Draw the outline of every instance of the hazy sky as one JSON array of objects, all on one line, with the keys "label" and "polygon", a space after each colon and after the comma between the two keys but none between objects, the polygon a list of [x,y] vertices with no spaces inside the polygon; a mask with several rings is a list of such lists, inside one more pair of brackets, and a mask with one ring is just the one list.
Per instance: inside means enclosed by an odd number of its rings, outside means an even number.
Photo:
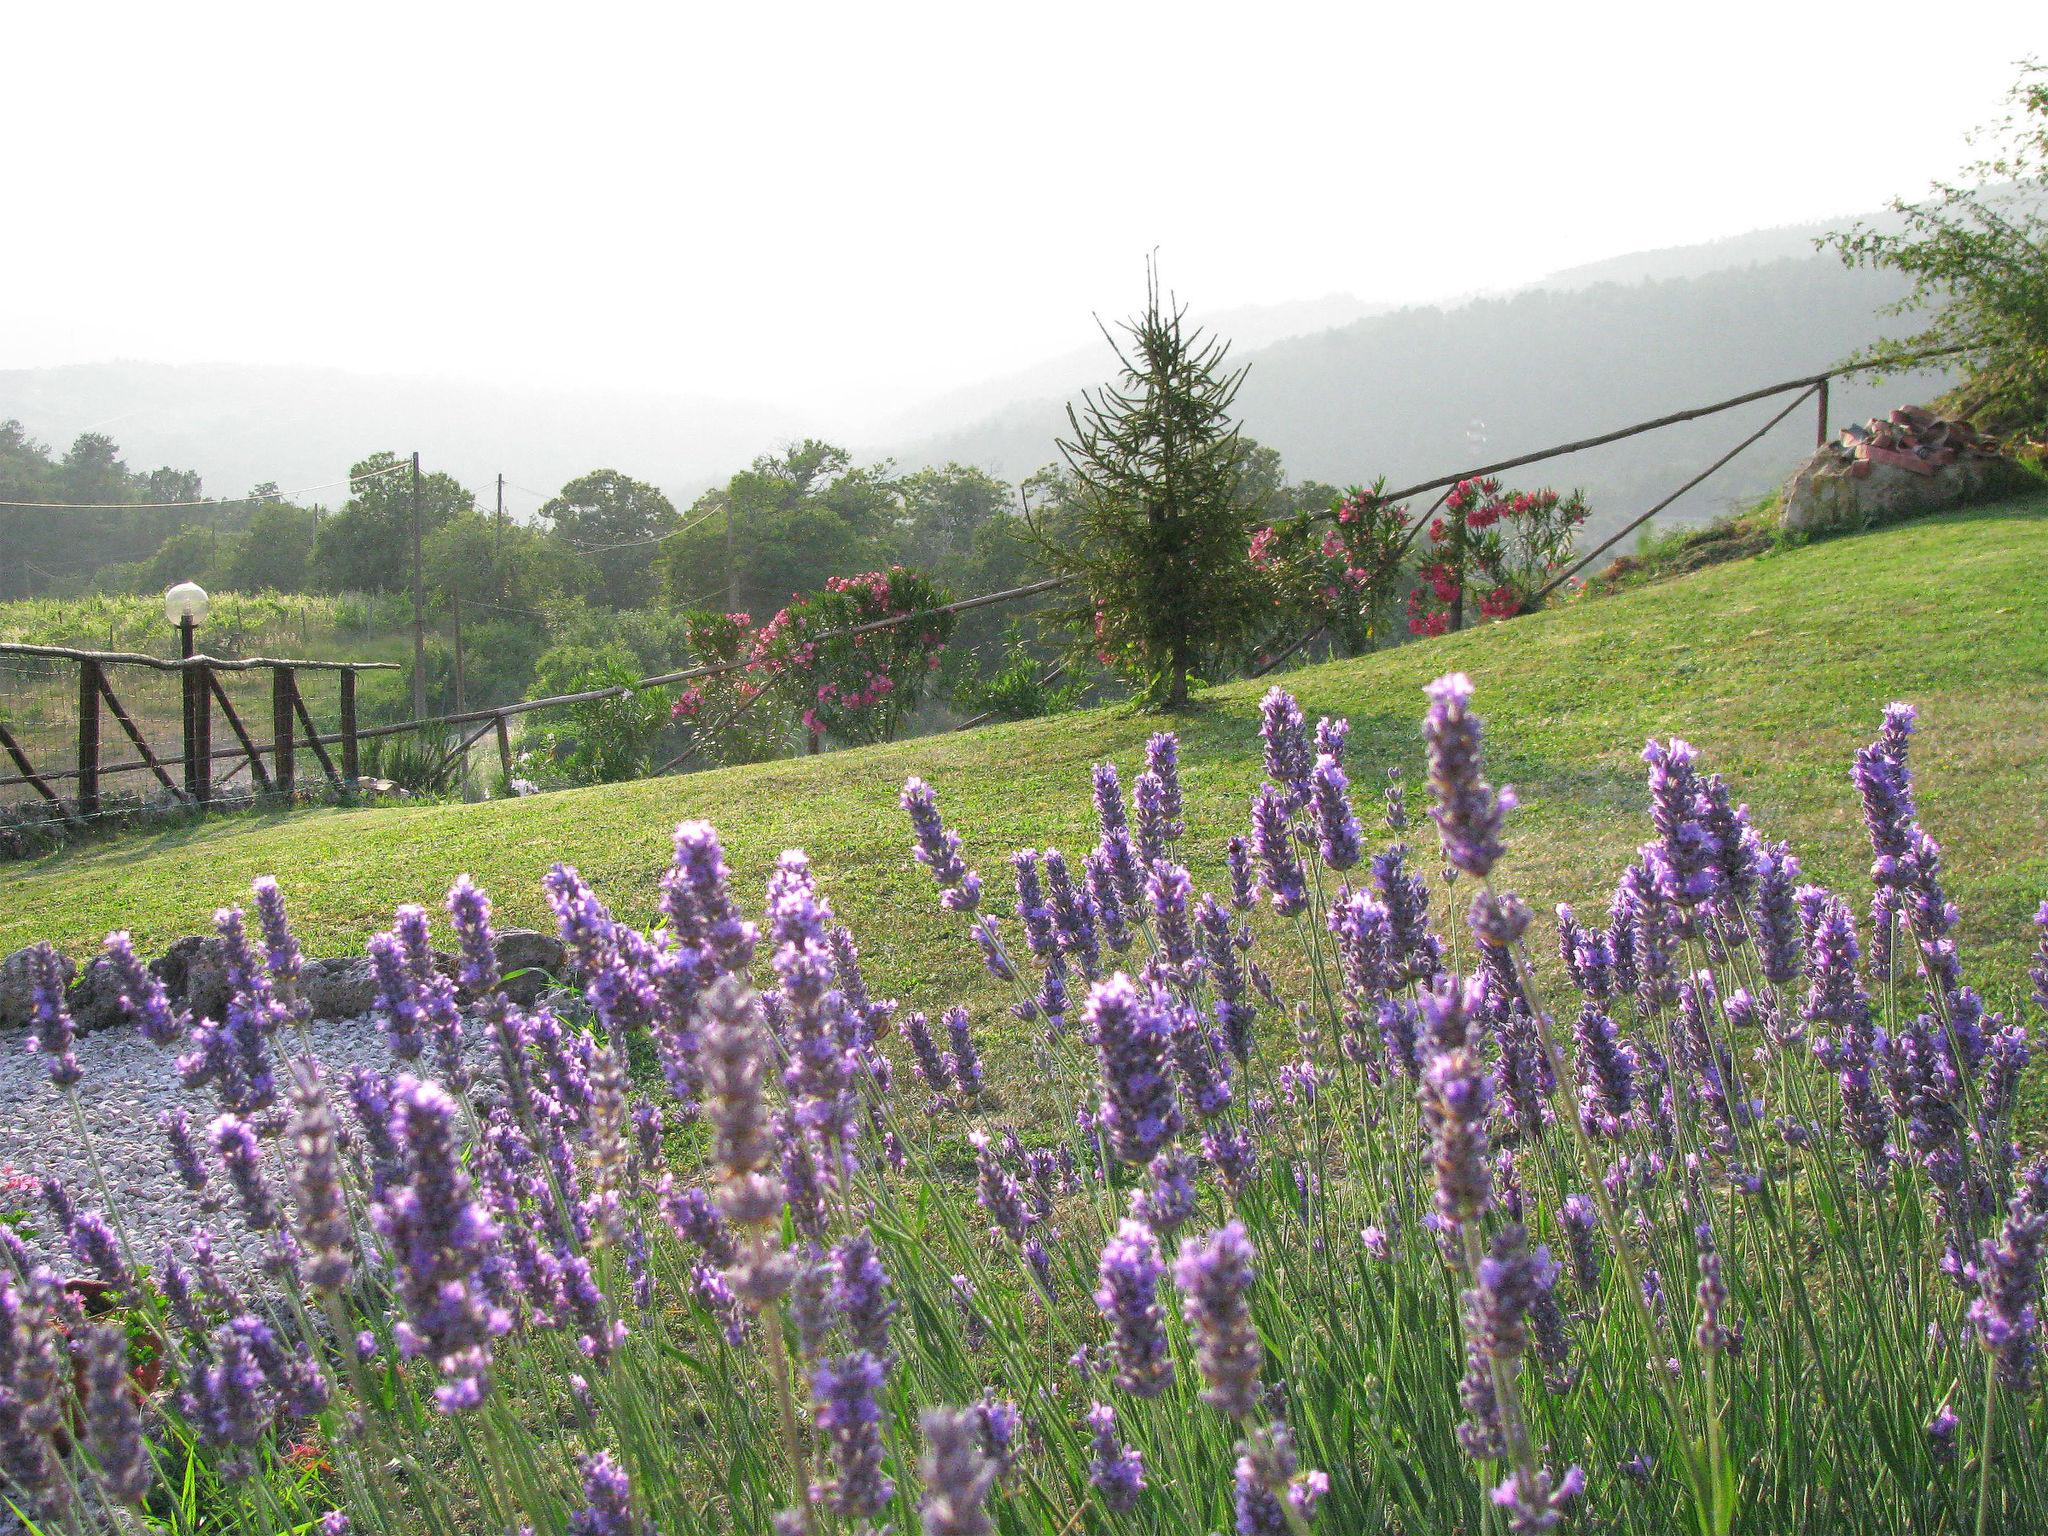
[{"label": "hazy sky", "polygon": [[1930,25],[1925,5],[1559,5],[1009,4],[953,4],[10,6],[0,139],[10,146],[0,280],[0,368],[93,360],[270,361],[749,397],[824,409],[891,405],[1086,343],[1091,309],[1122,314],[1140,294],[1142,254],[1158,245],[1172,286],[1207,309],[1348,291],[1368,300],[1421,300],[1524,280],[1584,260],[1871,208],[1968,158],[1965,130],[1996,115],[2021,53],[2048,51],[2048,17],[2038,0],[1973,5],[1967,25]]}]

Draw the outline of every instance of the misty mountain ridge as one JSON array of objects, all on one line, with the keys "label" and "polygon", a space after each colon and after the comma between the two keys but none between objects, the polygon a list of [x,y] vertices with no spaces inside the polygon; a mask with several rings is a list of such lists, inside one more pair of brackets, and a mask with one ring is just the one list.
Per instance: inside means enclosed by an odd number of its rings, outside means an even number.
[{"label": "misty mountain ridge", "polygon": [[[1232,344],[1231,361],[1250,365],[1240,407],[1248,433],[1280,451],[1291,476],[1343,485],[1385,473],[1395,484],[1584,435],[1832,365],[1880,334],[1877,311],[1904,291],[1895,275],[1847,270],[1811,242],[1839,222],[1778,228],[1580,265],[1518,288],[1435,306],[1380,306],[1347,294],[1190,315]],[[331,368],[114,362],[0,372],[0,420],[14,416],[60,451],[82,430],[114,437],[131,468],[167,464],[198,469],[210,494],[235,495],[267,480],[289,490],[337,481],[355,459],[378,448],[412,449],[490,499],[495,474],[508,475],[508,508],[522,518],[566,479],[603,464],[659,484],[681,504],[767,450],[803,435],[829,436],[906,469],[958,459],[1016,481],[1055,459],[1067,403],[1111,374],[1115,359],[1100,341],[932,399],[861,433],[775,403],[354,373]],[[1741,435],[1748,417],[1735,414],[1575,458],[1553,478],[1586,487],[1603,522],[1666,490]],[[1691,497],[1681,510],[1695,516],[1777,482],[1813,425],[1802,415]],[[1840,381],[1834,389],[1837,423],[1875,412],[1930,386]],[[338,503],[342,491],[329,488],[308,499]]]}]

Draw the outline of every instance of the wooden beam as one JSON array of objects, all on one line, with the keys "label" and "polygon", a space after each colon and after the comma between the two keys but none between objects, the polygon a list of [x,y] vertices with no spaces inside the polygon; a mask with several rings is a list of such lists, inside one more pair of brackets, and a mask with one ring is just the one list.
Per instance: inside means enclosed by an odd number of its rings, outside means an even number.
[{"label": "wooden beam", "polygon": [[100,692],[108,708],[157,778],[174,795],[183,796],[179,786],[156,756],[114,693],[103,672],[95,668]]},{"label": "wooden beam", "polygon": [[400,670],[400,664],[345,661],[323,661],[283,658],[219,658],[201,654],[188,659],[166,659],[142,653],[87,650],[13,642],[0,642],[0,653],[70,660],[92,659],[103,665],[139,665],[166,672],[179,672],[198,667],[232,671],[284,666],[300,670],[326,670],[348,672],[367,670]]},{"label": "wooden beam", "polygon": [[298,718],[303,723],[306,742],[312,748],[329,780],[339,788],[344,784],[334,762],[322,745],[321,738],[295,685],[291,689],[291,701]]},{"label": "wooden beam", "polygon": [[209,668],[202,664],[185,670],[185,683],[192,700],[192,710],[187,751],[186,773],[188,789],[195,801],[202,806],[210,802],[212,791],[212,713]]},{"label": "wooden beam", "polygon": [[61,798],[35,770],[16,740],[7,730],[4,724],[0,724],[0,743],[20,771],[20,782],[25,782],[36,790],[48,802],[61,804]]},{"label": "wooden beam", "polygon": [[343,787],[353,788],[360,780],[360,768],[355,673],[350,671],[342,674],[340,681],[340,738]]},{"label": "wooden beam", "polygon": [[96,814],[100,808],[99,779],[100,751],[100,683],[99,662],[84,658],[80,664],[78,699],[77,748],[78,808],[82,815]]},{"label": "wooden beam", "polygon": [[259,750],[245,728],[217,676],[209,670],[206,675],[211,690],[247,758],[252,778],[260,790],[267,792],[272,786],[270,777],[265,771]]},{"label": "wooden beam", "polygon": [[276,668],[272,674],[272,707],[274,778],[278,791],[289,798],[295,791],[294,719],[292,701],[296,692],[295,673],[289,668]]}]

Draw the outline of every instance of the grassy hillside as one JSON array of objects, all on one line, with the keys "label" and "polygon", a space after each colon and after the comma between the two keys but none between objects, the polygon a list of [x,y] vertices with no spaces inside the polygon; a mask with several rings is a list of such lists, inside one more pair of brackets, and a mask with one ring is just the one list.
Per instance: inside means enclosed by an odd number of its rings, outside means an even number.
[{"label": "grassy hillside", "polygon": [[[1946,846],[1967,947],[1996,1000],[2017,984],[2029,913],[2048,888],[2048,514],[2048,496],[1728,565],[1566,610],[1287,676],[1309,711],[1349,714],[1360,800],[1370,799],[1387,764],[1418,776],[1421,683],[1452,667],[1472,673],[1489,723],[1497,776],[1521,791],[1505,876],[1543,913],[1558,899],[1600,900],[1646,830],[1638,751],[1648,733],[1683,733],[1731,777],[1769,835],[1791,837],[1813,876],[1866,896],[1868,855],[1846,771],[1852,749],[1873,734],[1884,702],[1907,697],[1922,706],[1918,756],[1924,818]],[[1001,856],[1013,846],[1092,843],[1087,763],[1109,755],[1129,768],[1157,720],[1119,711],[1099,711],[824,757],[485,805],[305,812],[290,818],[236,817],[195,828],[74,850],[0,872],[0,950],[44,936],[82,953],[110,928],[130,927],[147,947],[196,930],[262,872],[283,878],[311,954],[351,950],[403,900],[435,900],[459,869],[484,882],[507,920],[546,921],[536,880],[555,859],[577,863],[622,912],[647,916],[674,820],[702,815],[720,826],[744,888],[756,892],[778,850],[801,845],[814,856],[835,905],[854,924],[877,987],[923,1006],[982,990],[969,947],[935,908],[894,799],[907,772],[927,776],[993,889],[1006,879]],[[1197,877],[1215,878],[1222,835],[1238,828],[1260,770],[1255,729],[1260,682],[1217,688],[1179,720]]]}]

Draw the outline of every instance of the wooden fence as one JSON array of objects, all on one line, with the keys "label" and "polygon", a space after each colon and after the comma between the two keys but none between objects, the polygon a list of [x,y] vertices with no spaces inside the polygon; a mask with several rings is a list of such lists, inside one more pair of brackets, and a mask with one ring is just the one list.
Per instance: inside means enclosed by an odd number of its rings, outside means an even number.
[{"label": "wooden fence", "polygon": [[[0,789],[25,787],[66,818],[89,818],[103,813],[103,780],[119,775],[146,772],[176,801],[195,807],[207,807],[219,793],[214,764],[230,762],[229,779],[246,767],[256,793],[288,800],[301,788],[299,747],[308,748],[325,783],[338,790],[353,789],[360,776],[356,692],[357,674],[370,669],[398,670],[395,663],[256,658],[230,659],[199,655],[174,661],[133,652],[98,651],[0,642],[0,655],[62,663],[76,666],[75,756],[71,767],[37,767],[23,743],[0,722],[0,744],[15,772],[0,776]],[[174,755],[159,751],[115,689],[113,678],[119,668],[140,668],[177,677],[181,708],[180,751]],[[222,673],[268,672],[269,740],[257,742],[223,683]],[[299,673],[312,671],[339,674],[339,729],[326,734],[318,730],[299,686]],[[109,760],[107,721],[119,729],[136,756]],[[224,726],[233,744],[216,746],[216,722]],[[67,796],[57,786],[73,786]]]}]

